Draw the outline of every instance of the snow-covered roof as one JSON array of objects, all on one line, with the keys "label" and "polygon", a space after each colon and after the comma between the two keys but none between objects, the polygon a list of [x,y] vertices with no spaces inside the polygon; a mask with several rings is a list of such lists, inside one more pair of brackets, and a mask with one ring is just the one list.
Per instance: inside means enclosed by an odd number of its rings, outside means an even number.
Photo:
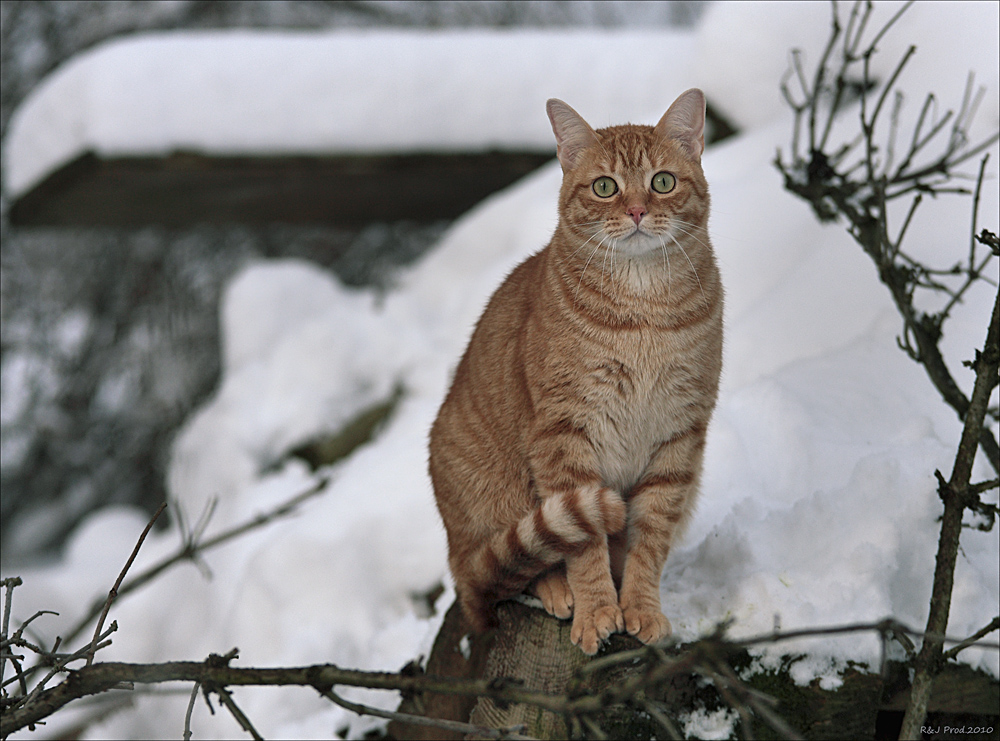
[{"label": "snow-covered roof", "polygon": [[[101,156],[152,156],[186,149],[213,155],[257,155],[408,152],[421,151],[551,150],[554,142],[543,110],[546,98],[561,97],[597,127],[629,120],[653,123],[679,91],[700,86],[717,109],[743,128],[763,124],[786,109],[775,83],[787,69],[791,47],[803,48],[807,61],[820,53],[829,28],[829,7],[823,3],[715,3],[695,30],[491,30],[189,31],[140,34],[106,42],[68,61],[34,90],[15,112],[3,148],[4,188],[15,199],[56,169],[89,150]],[[996,126],[998,114],[996,7],[991,3],[950,4],[947,14],[930,5],[906,13],[880,45],[872,70],[876,78],[889,75],[908,44],[917,41],[918,52],[903,75],[914,108],[928,91],[961,86],[971,68],[987,92],[979,113],[983,126]],[[876,7],[876,23],[884,22],[900,3],[886,2]]]},{"label": "snow-covered roof", "polygon": [[467,31],[289,32],[227,31],[142,34],[108,42],[70,60],[36,88],[15,113],[3,148],[5,186],[12,198],[21,195],[55,169],[89,150],[102,156],[151,156],[185,149],[218,155],[436,151],[547,150],[555,148],[543,105],[549,97],[562,97],[598,126],[634,119],[658,117],[679,91],[694,85],[690,62],[694,33],[661,29],[650,31]]}]

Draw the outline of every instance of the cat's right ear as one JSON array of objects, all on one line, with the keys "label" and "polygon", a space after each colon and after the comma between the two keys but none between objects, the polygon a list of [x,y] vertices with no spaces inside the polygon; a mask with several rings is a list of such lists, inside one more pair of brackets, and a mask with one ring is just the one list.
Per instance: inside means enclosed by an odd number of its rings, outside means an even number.
[{"label": "cat's right ear", "polygon": [[577,112],[566,103],[558,99],[548,99],[546,108],[555,136],[557,144],[557,155],[564,173],[574,169],[578,163],[580,153],[591,146],[600,143],[597,134]]}]

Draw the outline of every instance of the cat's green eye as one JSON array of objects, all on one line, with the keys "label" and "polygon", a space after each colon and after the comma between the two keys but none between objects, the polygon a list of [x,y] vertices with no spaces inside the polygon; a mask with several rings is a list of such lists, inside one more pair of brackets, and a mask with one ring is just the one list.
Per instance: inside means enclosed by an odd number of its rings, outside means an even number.
[{"label": "cat's green eye", "polygon": [[660,172],[653,176],[651,185],[652,189],[659,193],[667,193],[673,190],[676,184],[676,180],[675,176],[668,172]]},{"label": "cat's green eye", "polygon": [[604,176],[594,180],[592,187],[595,194],[602,198],[606,198],[615,194],[618,190],[618,186],[614,179],[610,177]]}]

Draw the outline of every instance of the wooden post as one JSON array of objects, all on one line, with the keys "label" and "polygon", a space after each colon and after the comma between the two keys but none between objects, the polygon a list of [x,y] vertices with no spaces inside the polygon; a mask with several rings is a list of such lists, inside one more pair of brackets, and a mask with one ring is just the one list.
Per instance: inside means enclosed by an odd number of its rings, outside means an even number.
[{"label": "wooden post", "polygon": [[[524,688],[549,694],[565,694],[573,674],[589,661],[589,657],[570,641],[571,620],[557,620],[542,610],[517,602],[503,602],[497,608],[500,624],[496,630],[494,644],[486,659],[483,678],[512,677],[524,682]],[[476,725],[494,728],[506,728],[519,725],[525,725],[524,734],[541,739],[569,739],[569,731],[562,716],[533,706],[523,704],[500,707],[489,698],[479,698],[470,716],[470,722]]]},{"label": "wooden post", "polygon": [[[450,607],[436,639],[426,666],[426,674],[435,676],[486,679],[506,677],[522,682],[525,689],[554,694],[564,694],[575,673],[591,659],[570,641],[571,621],[556,619],[541,609],[516,601],[508,601],[497,605],[499,626],[489,633],[477,635],[471,633],[457,603]],[[443,719],[467,722],[483,727],[502,728],[525,725],[523,734],[541,739],[569,738],[569,731],[562,716],[533,706],[515,704],[502,707],[487,698],[470,698],[429,693],[404,697],[398,711]],[[427,727],[395,722],[389,724],[388,735],[396,739],[462,739],[462,734]],[[612,635],[611,650],[637,649],[641,644],[630,636]]]}]

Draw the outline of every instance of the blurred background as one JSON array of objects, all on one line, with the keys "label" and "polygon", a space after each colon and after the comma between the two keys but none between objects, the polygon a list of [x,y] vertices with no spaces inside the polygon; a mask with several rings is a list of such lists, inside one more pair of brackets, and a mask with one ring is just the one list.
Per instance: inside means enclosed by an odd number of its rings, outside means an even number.
[{"label": "blurred background", "polygon": [[[164,499],[164,478],[172,437],[185,419],[217,386],[220,368],[218,304],[225,281],[250,261],[263,257],[297,256],[327,267],[347,285],[389,286],[395,270],[417,258],[469,204],[549,160],[553,152],[527,151],[459,162],[473,178],[488,171],[498,178],[464,199],[456,197],[436,212],[392,217],[376,210],[356,218],[322,217],[287,209],[263,214],[247,200],[215,212],[170,205],[169,187],[191,189],[192,180],[163,185],[161,164],[153,175],[96,168],[90,160],[69,166],[84,194],[111,200],[128,177],[157,177],[164,206],[154,211],[102,209],[106,217],[95,219],[85,197],[55,202],[51,186],[12,198],[5,173],[0,202],[0,538],[5,565],[53,557],[72,528],[91,510],[110,503],[133,503],[151,511]],[[524,1],[424,2],[375,1],[305,2],[294,0],[165,0],[161,2],[3,0],[0,4],[0,128],[5,148],[13,112],[47,76],[73,57],[108,40],[142,32],[193,29],[480,28],[611,28],[690,27],[703,15],[707,2]],[[341,163],[303,175],[302,162],[281,163],[256,181],[264,201],[271,202],[290,181],[321,191]],[[246,161],[221,173],[198,161],[195,165],[222,178],[229,194],[238,192],[248,171]],[[391,170],[394,161],[381,161],[377,167]]]}]

